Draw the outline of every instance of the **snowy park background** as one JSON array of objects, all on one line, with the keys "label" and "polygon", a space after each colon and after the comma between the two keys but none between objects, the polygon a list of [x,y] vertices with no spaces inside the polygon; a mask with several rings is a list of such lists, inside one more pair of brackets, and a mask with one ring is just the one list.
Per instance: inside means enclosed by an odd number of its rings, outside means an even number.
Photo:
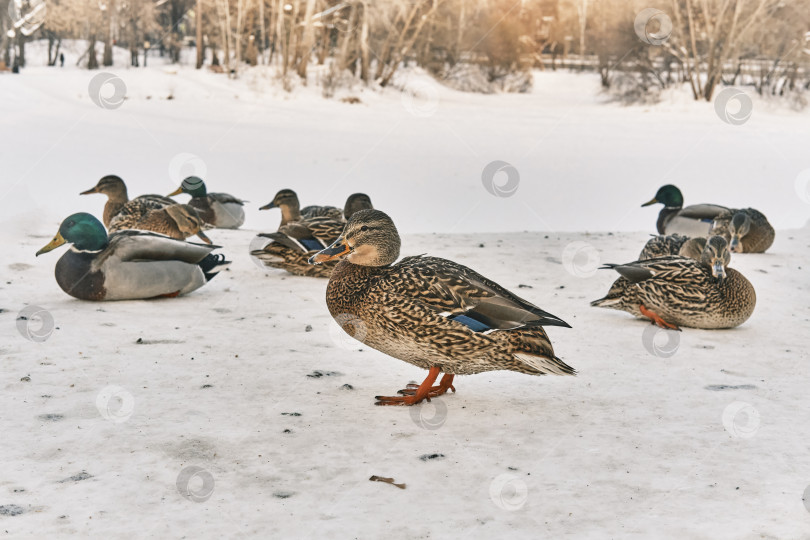
[{"label": "snowy park background", "polygon": [[[525,92],[485,94],[455,90],[418,65],[402,65],[385,88],[353,81],[324,98],[322,83],[329,66],[310,66],[305,84],[285,89],[274,65],[240,66],[237,78],[193,66],[194,48],[183,47],[179,64],[152,51],[147,67],[129,67],[130,51],[115,46],[112,66],[91,70],[75,63],[88,47],[81,39],[62,41],[66,67],[47,66],[47,39],[26,44],[27,65],[20,74],[0,73],[0,194],[0,243],[4,251],[0,284],[0,427],[5,436],[0,448],[0,531],[8,537],[533,538],[807,538],[810,530],[810,410],[807,391],[810,212],[810,111],[742,86],[749,101],[696,100],[685,83],[663,88],[655,103],[626,104],[604,90],[596,71],[530,69],[532,87]],[[277,228],[278,211],[257,211],[281,188],[293,188],[306,204],[341,205],[349,193],[362,192],[393,218],[403,236],[403,255],[429,253],[466,264],[573,325],[548,330],[557,354],[580,372],[576,378],[532,377],[497,371],[458,379],[455,393],[409,409],[373,407],[373,395],[391,393],[424,372],[348,339],[327,314],[324,281],[261,268],[247,254],[255,233]],[[210,188],[248,199],[246,225],[238,231],[211,230],[209,235],[234,264],[201,290],[177,299],[93,304],[72,299],[60,290],[52,275],[59,252],[34,258],[67,215],[81,210],[101,215],[104,196],[77,196],[108,173],[125,179],[131,195],[172,192],[190,173],[202,176]],[[735,330],[667,333],[622,313],[590,308],[588,302],[604,295],[616,275],[598,266],[634,260],[654,227],[658,209],[639,207],[667,182],[680,186],[688,203],[712,202],[764,211],[778,233],[768,253],[735,256],[732,262],[757,288],[758,305],[751,319]],[[28,305],[37,308],[44,326],[19,318]],[[406,488],[368,480],[372,475],[392,479]]]}]

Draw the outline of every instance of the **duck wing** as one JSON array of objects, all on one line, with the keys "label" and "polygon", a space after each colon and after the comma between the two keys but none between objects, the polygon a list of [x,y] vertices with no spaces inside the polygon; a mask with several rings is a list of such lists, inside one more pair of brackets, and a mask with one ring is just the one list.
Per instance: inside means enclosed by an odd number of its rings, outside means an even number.
[{"label": "duck wing", "polygon": [[686,206],[678,212],[678,216],[703,221],[713,221],[718,216],[725,212],[729,211],[729,208],[723,206],[712,204],[704,204]]},{"label": "duck wing", "polygon": [[162,207],[178,204],[178,202],[174,199],[156,194],[145,194],[137,197],[132,200],[142,200],[160,204],[162,205]]},{"label": "duck wing", "polygon": [[243,206],[245,202],[248,202],[226,193],[208,193],[208,197],[209,197],[213,200],[223,204],[230,203],[237,204]]},{"label": "duck wing", "polygon": [[524,327],[551,326],[571,327],[566,322],[519,297],[469,268],[451,261],[434,257],[416,256],[406,258],[392,267],[386,284],[388,292],[423,304],[446,318],[457,320],[475,331],[506,330]]},{"label": "duck wing", "polygon": [[677,284],[687,284],[704,280],[707,272],[700,263],[693,259],[681,256],[667,256],[637,261],[625,264],[607,264],[602,268],[610,268],[615,270],[622,276],[632,283],[640,283],[655,278],[656,280],[667,281]]},{"label": "duck wing", "polygon": [[106,257],[113,256],[125,262],[142,261],[173,260],[195,264],[200,262],[215,249],[221,246],[194,243],[175,239],[156,233],[137,230],[125,230],[109,235],[109,247],[102,253]]},{"label": "duck wing", "polygon": [[300,212],[303,218],[316,218],[323,217],[335,220],[343,220],[343,210],[332,206],[321,206],[311,205],[303,208]]}]

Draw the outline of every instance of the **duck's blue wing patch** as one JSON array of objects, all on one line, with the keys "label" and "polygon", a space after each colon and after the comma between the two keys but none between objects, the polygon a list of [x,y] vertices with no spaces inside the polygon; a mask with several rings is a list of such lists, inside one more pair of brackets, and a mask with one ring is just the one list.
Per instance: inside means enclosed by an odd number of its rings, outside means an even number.
[{"label": "duck's blue wing patch", "polygon": [[319,251],[325,248],[318,240],[310,238],[305,239],[300,239],[299,242],[309,251],[317,250]]},{"label": "duck's blue wing patch", "polygon": [[457,315],[450,317],[450,319],[463,324],[475,332],[483,332],[491,329],[491,327],[486,324],[479,321],[470,317],[463,315]]}]

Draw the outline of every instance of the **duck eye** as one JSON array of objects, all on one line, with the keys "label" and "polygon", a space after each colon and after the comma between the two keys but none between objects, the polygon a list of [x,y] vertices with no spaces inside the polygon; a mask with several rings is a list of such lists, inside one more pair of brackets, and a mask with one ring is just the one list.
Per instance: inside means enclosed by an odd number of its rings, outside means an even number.
[{"label": "duck eye", "polygon": [[363,225],[360,230],[362,231],[366,231],[370,228],[368,227],[369,226]]}]

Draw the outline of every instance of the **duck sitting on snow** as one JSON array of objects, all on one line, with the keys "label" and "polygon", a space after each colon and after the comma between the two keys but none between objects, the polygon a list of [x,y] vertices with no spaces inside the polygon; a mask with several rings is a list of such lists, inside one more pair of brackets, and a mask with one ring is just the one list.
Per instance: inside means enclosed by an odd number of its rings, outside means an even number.
[{"label": "duck sitting on snow", "polygon": [[621,275],[613,284],[605,297],[591,302],[592,306],[603,307],[625,311],[639,317],[646,317],[662,328],[676,329],[680,326],[708,329],[733,328],[745,322],[752,314],[756,304],[756,296],[753,286],[743,275],[727,267],[731,259],[727,241],[722,236],[713,236],[708,239],[700,260],[694,260],[686,257],[672,256],[637,261],[621,265],[605,265],[615,270]]},{"label": "duck sitting on snow", "polygon": [[110,227],[119,226],[125,229],[127,223],[138,220],[153,210],[158,210],[177,203],[172,199],[153,194],[142,195],[132,200],[128,199],[127,187],[122,179],[115,175],[107,175],[99,180],[95,187],[79,193],[85,195],[97,193],[105,194],[108,198],[104,208],[102,219],[105,226]]},{"label": "duck sitting on snow", "polygon": [[657,192],[653,199],[643,204],[642,207],[660,203],[665,207],[660,211],[657,223],[657,232],[662,235],[678,234],[690,237],[708,237],[714,221],[714,219],[728,209],[726,207],[712,204],[702,204],[683,207],[684,198],[680,190],[675,185],[663,185]]},{"label": "duck sitting on snow", "polygon": [[189,194],[191,198],[188,204],[196,209],[205,224],[206,228],[237,229],[245,222],[244,201],[226,193],[209,193],[203,180],[195,176],[190,176],[183,180],[180,187],[168,195],[170,197],[184,193]]},{"label": "duck sitting on snow", "polygon": [[[396,228],[389,216],[379,210],[362,210],[352,215],[340,237],[329,247],[319,252],[309,260],[316,264],[341,258],[331,275],[327,289],[327,306],[332,316],[348,334],[369,346],[394,357],[428,370],[428,375],[420,386],[410,385],[395,397],[377,396],[377,405],[412,405],[454,389],[454,376],[496,370],[509,370],[534,375],[574,375],[575,371],[555,355],[543,326],[570,326],[564,321],[524,300],[465,266],[441,258],[422,256],[407,257],[397,263],[401,242]],[[440,373],[445,373],[437,386],[432,386]]]},{"label": "duck sitting on snow", "polygon": [[775,237],[775,232],[765,216],[760,212],[752,208],[744,209],[729,209],[717,216],[714,221],[712,233],[723,236],[729,241],[730,251],[736,253],[764,253],[772,244]]},{"label": "duck sitting on snow", "polygon": [[114,219],[112,224],[109,228],[110,233],[128,229],[136,229],[156,232],[177,239],[183,240],[195,235],[208,244],[212,243],[202,229],[204,224],[196,209],[186,204],[173,204],[160,209],[154,209],[140,216],[131,215],[124,219]]},{"label": "duck sitting on snow", "polygon": [[172,297],[191,292],[201,287],[229,263],[223,256],[211,253],[217,246],[195,244],[144,231],[128,230],[113,233],[108,236],[102,224],[91,214],[77,212],[64,220],[53,240],[37,252],[37,256],[70,242],[72,247],[56,262],[55,273],[57,284],[68,294],[81,300],[122,300]]},{"label": "duck sitting on snow", "polygon": [[[307,260],[315,252],[328,246],[338,238],[343,230],[346,222],[343,218],[343,213],[350,217],[359,210],[374,208],[367,194],[356,193],[349,196],[339,219],[326,216],[304,217],[299,214],[297,220],[284,223],[286,191],[291,193],[291,190],[282,190],[274,199],[274,204],[277,199],[281,201],[282,223],[276,233],[259,233],[252,245],[262,248],[251,250],[251,255],[269,267],[283,269],[295,275],[318,277],[329,277],[338,261],[333,261],[318,265],[310,265]],[[297,197],[291,208],[297,208]]]},{"label": "duck sitting on snow", "polygon": [[362,193],[353,194],[348,199],[343,209],[331,206],[321,206],[311,205],[301,209],[299,199],[295,191],[288,189],[283,189],[276,193],[271,202],[259,208],[259,210],[267,210],[279,207],[282,216],[281,225],[310,218],[323,217],[341,221],[346,219],[358,210],[372,208],[369,197]]}]

